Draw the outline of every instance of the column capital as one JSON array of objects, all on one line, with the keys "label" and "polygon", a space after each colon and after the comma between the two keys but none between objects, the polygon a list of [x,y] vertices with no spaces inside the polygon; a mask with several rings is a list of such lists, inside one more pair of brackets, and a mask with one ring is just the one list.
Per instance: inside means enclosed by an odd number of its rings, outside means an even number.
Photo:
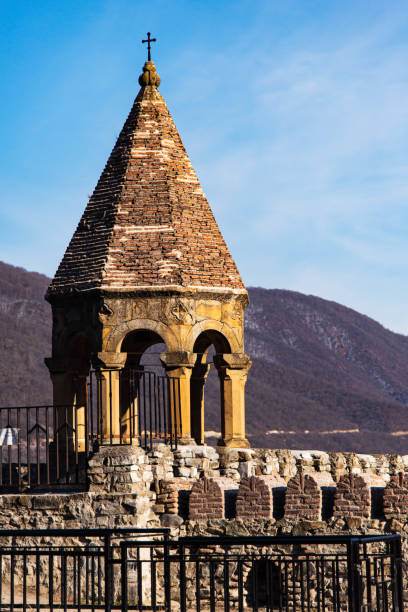
[{"label": "column capital", "polygon": [[49,371],[51,377],[61,375],[82,376],[87,376],[89,373],[89,362],[78,361],[78,362],[74,364],[68,360],[59,358],[50,357],[48,358],[44,358],[44,362]]},{"label": "column capital", "polygon": [[195,364],[197,355],[194,353],[187,351],[174,351],[172,352],[166,352],[160,353],[160,359],[164,367],[168,370],[184,367],[189,368],[193,368]]},{"label": "column capital", "polygon": [[44,362],[49,371],[51,375],[55,374],[59,374],[66,373],[67,369],[66,367],[65,360],[61,359],[57,359],[53,357],[46,357],[48,358],[44,358]]},{"label": "column capital", "polygon": [[93,355],[92,360],[93,366],[97,369],[122,369],[125,365],[127,357],[127,352],[119,352],[111,351],[109,352],[99,352]]},{"label": "column capital", "polygon": [[213,359],[215,365],[219,371],[232,370],[238,370],[248,372],[252,366],[252,362],[248,354],[242,353],[224,353],[222,354],[216,354]]}]

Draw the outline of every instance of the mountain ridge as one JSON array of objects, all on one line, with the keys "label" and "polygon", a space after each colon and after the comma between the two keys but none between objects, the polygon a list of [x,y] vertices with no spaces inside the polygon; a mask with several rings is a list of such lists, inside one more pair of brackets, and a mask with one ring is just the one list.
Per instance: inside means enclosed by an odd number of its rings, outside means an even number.
[{"label": "mountain ridge", "polygon": [[[408,384],[405,380],[408,367],[408,337],[391,331],[369,317],[336,302],[294,291],[249,287],[250,302],[245,315],[246,350],[253,362],[246,387],[247,429],[251,445],[274,448],[313,448],[362,452],[392,452],[405,453],[408,448],[408,427],[405,423],[408,410]],[[46,276],[0,262],[0,405],[44,404],[51,401],[51,384],[43,359],[51,353],[51,310],[43,297],[50,281]],[[220,414],[218,384],[215,369],[211,368],[206,390],[206,430],[219,431]]]}]

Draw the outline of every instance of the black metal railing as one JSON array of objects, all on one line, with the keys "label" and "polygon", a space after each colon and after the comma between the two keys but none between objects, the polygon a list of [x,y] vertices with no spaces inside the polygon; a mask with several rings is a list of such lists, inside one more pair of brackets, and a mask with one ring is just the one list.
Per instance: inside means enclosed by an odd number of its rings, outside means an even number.
[{"label": "black metal railing", "polygon": [[182,433],[180,407],[180,379],[160,376],[153,372],[127,369],[120,372],[109,370],[92,371],[88,377],[87,388],[83,391],[84,403],[62,406],[51,405],[14,407],[0,407],[0,492],[24,491],[36,489],[57,488],[61,489],[84,488],[87,482],[87,463],[89,455],[101,445],[128,445],[137,444],[149,451],[155,442],[165,442],[175,449]]},{"label": "black metal railing", "polygon": [[117,371],[111,369],[91,371],[88,384],[89,428],[91,432],[98,431],[99,440],[104,443],[115,444],[132,444],[137,443],[150,450],[154,441],[162,441],[168,443],[173,447],[177,447],[178,440],[182,434],[180,406],[180,382],[178,378],[163,376],[151,371],[125,368]]},{"label": "black metal railing", "polygon": [[190,537],[170,542],[168,530],[115,529],[85,530],[44,530],[0,531],[0,608],[7,610],[31,608],[93,610],[162,610],[199,611],[260,610],[338,612],[403,612],[403,586],[400,536],[328,536]]},{"label": "black metal railing", "polygon": [[22,491],[38,487],[56,486],[62,488],[86,484],[86,458],[89,452],[89,443],[85,407],[42,405],[44,406],[16,407],[0,408],[0,491]]}]

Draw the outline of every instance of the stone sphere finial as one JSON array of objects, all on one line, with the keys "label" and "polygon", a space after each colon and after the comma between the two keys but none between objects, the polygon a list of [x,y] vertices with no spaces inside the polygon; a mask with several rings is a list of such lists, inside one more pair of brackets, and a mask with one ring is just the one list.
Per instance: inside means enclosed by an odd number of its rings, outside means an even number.
[{"label": "stone sphere finial", "polygon": [[146,61],[143,67],[143,73],[139,77],[139,83],[141,87],[152,86],[157,88],[160,84],[161,80],[158,74],[157,75],[155,64],[151,61]]}]

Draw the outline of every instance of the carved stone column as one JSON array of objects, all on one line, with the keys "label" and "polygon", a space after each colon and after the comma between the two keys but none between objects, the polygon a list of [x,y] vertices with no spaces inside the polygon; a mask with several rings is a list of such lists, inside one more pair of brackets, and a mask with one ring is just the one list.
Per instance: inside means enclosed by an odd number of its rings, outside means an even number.
[{"label": "carved stone column", "polygon": [[205,443],[204,432],[204,393],[205,383],[210,369],[210,365],[205,363],[200,363],[195,365],[192,370],[190,390],[191,392],[191,434],[197,444],[201,445]]},{"label": "carved stone column", "polygon": [[171,424],[171,432],[179,437],[181,442],[185,444],[195,443],[191,436],[191,409],[190,382],[192,371],[196,357],[194,353],[183,351],[174,351],[176,352],[160,353],[160,359],[170,380],[170,392],[169,421]]},{"label": "carved stone column", "polygon": [[96,372],[98,388],[98,425],[101,429],[98,433],[100,437],[101,444],[120,444],[122,432],[120,406],[120,371],[124,366],[126,361],[127,353],[111,352],[99,352],[94,360],[94,364]]},{"label": "carved stone column", "polygon": [[217,368],[220,379],[221,387],[221,423],[222,435],[221,439],[218,443],[219,446],[223,446],[239,448],[246,448],[250,446],[245,433],[245,385],[248,373],[252,363],[248,355],[244,353],[226,353],[214,355],[214,363]]},{"label": "carved stone column", "polygon": [[86,412],[87,390],[86,381],[88,372],[82,371],[72,371],[65,361],[54,358],[46,358],[45,363],[49,370],[53,388],[53,405],[55,409],[49,416],[52,420],[53,430],[50,434],[54,437],[50,447],[50,468],[54,477],[66,478],[66,471],[70,469],[72,455],[85,452],[86,448]]}]

